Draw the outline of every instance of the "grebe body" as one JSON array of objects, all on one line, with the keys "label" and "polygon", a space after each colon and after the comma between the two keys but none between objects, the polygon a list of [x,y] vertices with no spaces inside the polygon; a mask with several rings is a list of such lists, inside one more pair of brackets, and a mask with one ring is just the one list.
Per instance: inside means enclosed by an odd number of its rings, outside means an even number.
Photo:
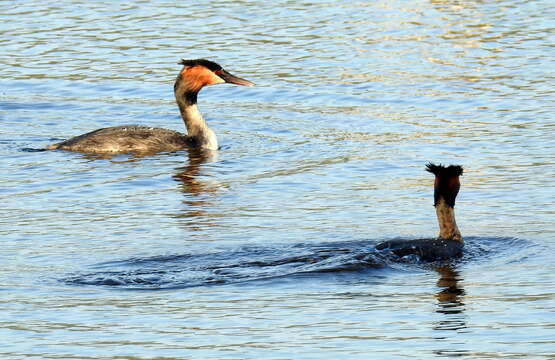
[{"label": "grebe body", "polygon": [[171,130],[133,125],[111,127],[100,129],[48,146],[47,150],[63,150],[86,153],[144,153],[171,152],[187,148],[194,148],[210,150],[217,150],[219,146],[215,133],[208,126],[199,111],[197,105],[198,92],[205,86],[223,83],[230,83],[245,86],[254,86],[252,82],[235,76],[224,70],[219,64],[203,59],[195,60],[182,60],[179,64],[183,65],[174,85],[175,98],[187,131],[187,135]]},{"label": "grebe body", "polygon": [[171,152],[180,150],[188,147],[192,147],[192,139],[187,136],[176,131],[160,128],[132,125],[122,126],[103,128],[84,134],[50,146],[46,149],[52,150],[57,149],[86,153],[126,153]]}]

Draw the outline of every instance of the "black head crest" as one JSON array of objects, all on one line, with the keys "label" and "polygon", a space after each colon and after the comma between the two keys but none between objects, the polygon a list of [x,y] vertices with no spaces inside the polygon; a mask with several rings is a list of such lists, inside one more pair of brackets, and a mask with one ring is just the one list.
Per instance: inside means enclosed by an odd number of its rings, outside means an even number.
[{"label": "black head crest", "polygon": [[177,63],[188,67],[201,66],[205,67],[212,71],[217,71],[222,70],[222,67],[218,64],[214,62],[204,59],[199,59],[189,60],[183,59]]},{"label": "black head crest", "polygon": [[432,163],[428,163],[426,166],[426,171],[430,172],[437,176],[439,175],[451,177],[460,176],[463,174],[463,170],[462,166],[458,165],[451,165],[447,166],[447,167],[441,164],[437,165]]},{"label": "black head crest", "polygon": [[455,204],[455,200],[460,188],[459,176],[463,175],[463,168],[459,165],[454,165],[444,166],[440,164],[439,165],[428,163],[425,170],[435,175],[434,192],[434,207],[442,197],[447,204],[453,208]]}]

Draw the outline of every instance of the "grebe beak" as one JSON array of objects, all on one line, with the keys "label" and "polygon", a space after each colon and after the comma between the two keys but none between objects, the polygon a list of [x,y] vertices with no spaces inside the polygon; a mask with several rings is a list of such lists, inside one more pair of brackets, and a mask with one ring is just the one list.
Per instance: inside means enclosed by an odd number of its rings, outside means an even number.
[{"label": "grebe beak", "polygon": [[222,69],[221,71],[217,72],[217,75],[227,83],[231,83],[233,84],[251,87],[255,85],[254,83],[247,80],[235,76],[226,71],[226,70]]}]

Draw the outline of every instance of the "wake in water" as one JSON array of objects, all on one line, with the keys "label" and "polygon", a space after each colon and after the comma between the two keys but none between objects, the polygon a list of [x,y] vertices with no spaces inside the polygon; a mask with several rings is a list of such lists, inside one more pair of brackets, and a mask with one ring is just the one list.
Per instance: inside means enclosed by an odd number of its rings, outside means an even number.
[{"label": "wake in water", "polygon": [[63,282],[74,285],[86,285],[148,290],[153,289],[169,289],[237,283],[312,273],[319,273],[323,276],[327,273],[350,272],[360,272],[383,268],[401,268],[406,270],[428,268],[441,265],[486,260],[494,255],[498,257],[510,251],[513,256],[520,250],[532,247],[529,242],[512,238],[481,238],[471,237],[466,240],[464,256],[460,259],[431,263],[423,261],[416,254],[400,257],[392,252],[376,250],[374,241],[355,241],[320,244],[302,244],[261,247],[244,247],[234,250],[200,254],[184,254],[138,258],[102,263],[93,266],[97,271],[78,274],[65,278]]},{"label": "wake in water", "polygon": [[435,175],[434,188],[434,203],[440,231],[437,239],[394,239],[377,244],[373,241],[354,241],[319,244],[298,244],[287,246],[250,247],[202,254],[188,254],[142,258],[136,258],[96,265],[101,271],[72,276],[64,281],[78,285],[100,285],[139,289],[161,289],[226,284],[297,275],[309,273],[350,272],[357,272],[402,265],[407,267],[442,265],[485,258],[493,252],[497,257],[508,248],[514,253],[522,244],[518,240],[509,238],[469,238],[463,241],[455,220],[454,205],[460,186],[459,178],[464,170],[458,165],[445,166],[428,163],[426,167],[427,171]]}]

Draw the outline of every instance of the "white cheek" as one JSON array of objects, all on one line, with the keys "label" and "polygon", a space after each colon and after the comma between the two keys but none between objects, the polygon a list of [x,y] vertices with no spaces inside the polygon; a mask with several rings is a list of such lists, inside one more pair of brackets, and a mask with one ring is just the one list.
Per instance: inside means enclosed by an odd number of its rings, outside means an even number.
[{"label": "white cheek", "polygon": [[221,83],[225,83],[225,81],[221,78],[218,76],[214,74],[213,73],[210,79],[210,85],[220,84]]}]

